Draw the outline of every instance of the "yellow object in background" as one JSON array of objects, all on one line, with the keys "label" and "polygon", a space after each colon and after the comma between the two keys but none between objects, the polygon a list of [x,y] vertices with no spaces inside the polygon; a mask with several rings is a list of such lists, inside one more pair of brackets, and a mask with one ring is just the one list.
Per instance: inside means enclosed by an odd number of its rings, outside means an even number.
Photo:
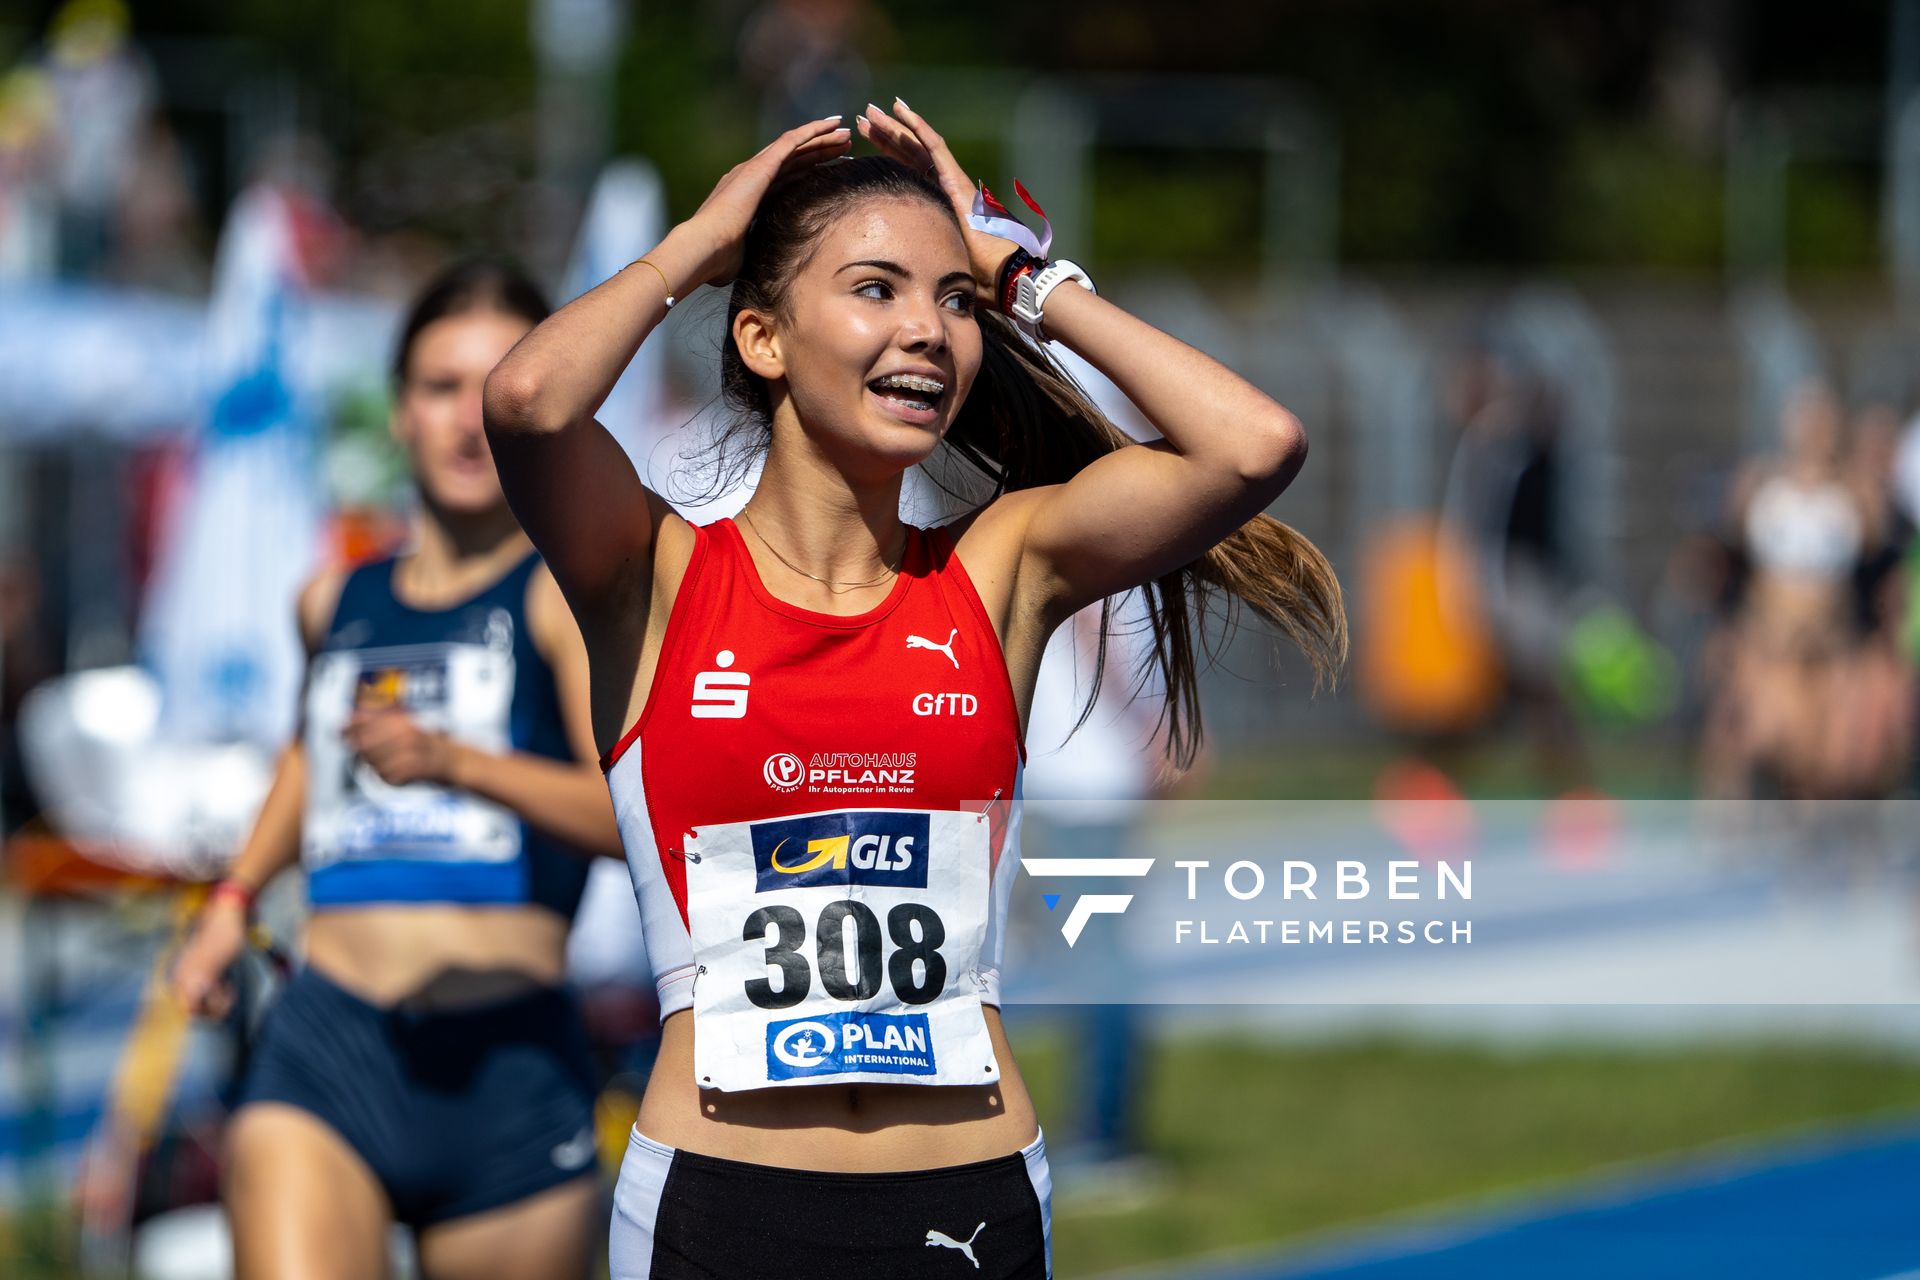
[{"label": "yellow object in background", "polygon": [[1356,670],[1361,701],[1384,727],[1406,733],[1440,734],[1465,731],[1483,722],[1498,706],[1503,684],[1498,654],[1481,605],[1470,555],[1460,541],[1431,516],[1420,515],[1391,522],[1373,533],[1363,555]]},{"label": "yellow object in background", "polygon": [[[108,1104],[114,1131],[133,1140],[136,1152],[143,1152],[159,1131],[184,1057],[191,1016],[169,989],[168,978],[177,947],[163,948],[149,975],[135,1023],[130,1030],[114,1076]],[[176,941],[183,936],[206,899],[205,887],[196,886],[183,892],[176,901]]]}]

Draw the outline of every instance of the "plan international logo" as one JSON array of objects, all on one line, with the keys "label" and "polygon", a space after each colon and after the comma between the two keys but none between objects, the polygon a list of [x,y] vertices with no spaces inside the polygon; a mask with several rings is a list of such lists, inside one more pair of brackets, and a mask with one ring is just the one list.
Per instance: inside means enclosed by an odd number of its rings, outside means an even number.
[{"label": "plan international logo", "polygon": [[768,1080],[772,1081],[855,1072],[881,1072],[912,1075],[934,1075],[937,1069],[929,1021],[925,1014],[889,1014],[841,1011],[811,1017],[771,1023],[766,1027]]}]

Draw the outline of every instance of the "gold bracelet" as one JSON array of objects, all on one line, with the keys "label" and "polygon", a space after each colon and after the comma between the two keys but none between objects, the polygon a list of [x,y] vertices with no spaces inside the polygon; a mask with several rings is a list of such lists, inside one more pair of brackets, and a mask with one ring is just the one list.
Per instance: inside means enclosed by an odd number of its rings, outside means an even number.
[{"label": "gold bracelet", "polygon": [[665,290],[665,307],[670,310],[677,301],[670,283],[664,273],[657,265],[643,257],[635,261],[635,265],[646,265],[658,275]]}]

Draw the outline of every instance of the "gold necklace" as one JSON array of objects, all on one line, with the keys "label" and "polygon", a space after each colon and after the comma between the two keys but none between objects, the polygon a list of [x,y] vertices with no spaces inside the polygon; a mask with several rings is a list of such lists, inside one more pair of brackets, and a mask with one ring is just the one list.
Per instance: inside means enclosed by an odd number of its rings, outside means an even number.
[{"label": "gold necklace", "polygon": [[857,581],[838,581],[820,577],[800,568],[782,554],[761,532],[749,513],[743,508],[739,513],[763,544],[781,563],[794,572],[826,586],[832,591],[839,593],[875,584],[889,576],[898,572],[906,551],[906,531],[903,526],[902,545],[893,566],[868,579]]}]

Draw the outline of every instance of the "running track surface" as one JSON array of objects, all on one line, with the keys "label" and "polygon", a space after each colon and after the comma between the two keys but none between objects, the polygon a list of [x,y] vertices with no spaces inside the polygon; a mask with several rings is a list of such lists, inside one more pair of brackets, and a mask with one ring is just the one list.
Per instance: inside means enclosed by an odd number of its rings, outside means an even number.
[{"label": "running track surface", "polygon": [[1896,1126],[1855,1130],[1667,1167],[1661,1172],[1600,1182],[1515,1210],[1485,1211],[1365,1234],[1340,1244],[1261,1263],[1180,1271],[1187,1280],[1498,1280],[1543,1277],[1572,1280],[1732,1277],[1761,1280],[1920,1280],[1920,1120]]}]

